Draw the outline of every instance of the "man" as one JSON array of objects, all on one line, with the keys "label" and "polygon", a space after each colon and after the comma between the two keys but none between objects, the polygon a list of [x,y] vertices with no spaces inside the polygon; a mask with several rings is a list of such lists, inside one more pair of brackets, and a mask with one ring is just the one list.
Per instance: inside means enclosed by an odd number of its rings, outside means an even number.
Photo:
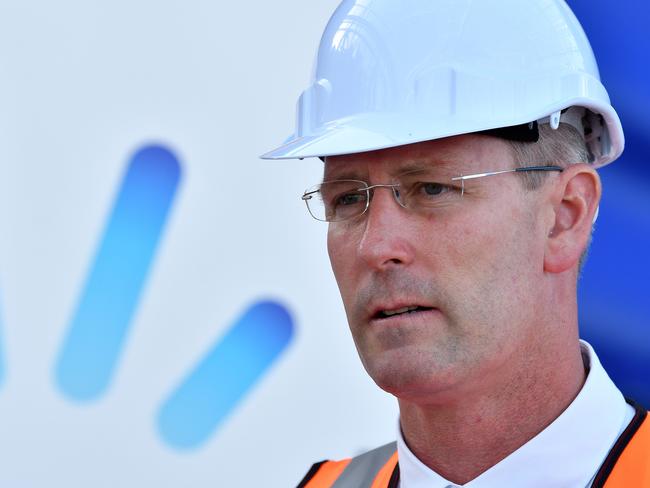
[{"label": "man", "polygon": [[365,368],[378,386],[398,398],[400,417],[397,441],[350,460],[314,464],[299,487],[522,487],[650,486],[650,422],[641,408],[624,400],[601,366],[593,349],[578,338],[577,282],[602,193],[596,169],[616,159],[623,150],[623,131],[600,80],[591,48],[579,24],[563,0],[408,0],[343,1],[329,22],[320,45],[312,84],[299,99],[296,133],[286,144],[263,156],[270,159],[318,157],[324,160],[324,182],[306,191],[303,197],[313,218],[329,222],[328,250],[355,343]]}]

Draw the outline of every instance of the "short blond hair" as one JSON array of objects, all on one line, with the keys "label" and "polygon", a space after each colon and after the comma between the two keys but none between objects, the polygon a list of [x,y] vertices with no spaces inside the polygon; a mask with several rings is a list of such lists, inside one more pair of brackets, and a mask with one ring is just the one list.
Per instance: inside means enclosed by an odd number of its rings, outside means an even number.
[{"label": "short blond hair", "polygon": [[[572,164],[589,162],[589,152],[585,140],[573,126],[561,123],[557,129],[553,129],[547,124],[539,125],[539,140],[535,142],[527,142],[507,141],[512,150],[516,164],[521,167],[540,164],[552,164],[565,168]],[[541,171],[521,173],[524,186],[528,189],[534,190],[540,187],[547,177],[548,173]],[[579,261],[579,276],[582,271],[587,258],[593,235],[593,227],[592,233]]]},{"label": "short blond hair", "polygon": [[[539,129],[539,140],[535,142],[529,142],[507,141],[511,148],[516,164],[520,166],[551,164],[566,167],[571,164],[589,161],[589,153],[584,139],[573,126],[561,123],[557,129],[553,129],[547,124],[540,124]],[[532,190],[539,188],[547,176],[546,172],[539,171],[535,172],[527,172],[522,174],[525,187]]]}]

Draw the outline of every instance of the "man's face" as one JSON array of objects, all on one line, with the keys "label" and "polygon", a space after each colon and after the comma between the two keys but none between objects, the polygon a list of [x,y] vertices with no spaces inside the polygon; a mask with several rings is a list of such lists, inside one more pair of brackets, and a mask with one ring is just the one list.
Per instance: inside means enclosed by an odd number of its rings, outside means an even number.
[{"label": "man's face", "polygon": [[[543,276],[544,230],[540,219],[544,191],[526,191],[517,175],[513,173],[466,181],[463,196],[437,208],[418,213],[399,206],[389,188],[376,188],[367,213],[354,219],[329,224],[328,250],[355,343],[365,368],[379,386],[401,398],[434,402],[468,388],[488,388],[511,364],[518,364],[513,358],[525,358],[538,341],[534,318],[540,311],[535,297]],[[444,167],[452,174],[469,174],[516,167],[506,143],[496,138],[469,135],[360,154],[330,157],[326,160],[324,180],[349,179],[363,180],[370,184],[393,183],[398,175],[414,165],[436,168]]]}]

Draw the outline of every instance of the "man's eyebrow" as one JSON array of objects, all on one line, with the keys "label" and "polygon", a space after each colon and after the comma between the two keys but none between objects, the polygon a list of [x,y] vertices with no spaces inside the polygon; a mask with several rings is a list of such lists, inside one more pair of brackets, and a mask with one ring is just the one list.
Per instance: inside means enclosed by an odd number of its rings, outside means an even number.
[{"label": "man's eyebrow", "polygon": [[392,175],[396,175],[413,172],[421,171],[429,169],[437,163],[426,162],[419,160],[415,160],[400,165],[390,172]]},{"label": "man's eyebrow", "polygon": [[339,180],[350,180],[367,181],[367,175],[362,175],[358,172],[348,169],[338,171],[329,171],[325,170],[322,182],[328,181]]},{"label": "man's eyebrow", "polygon": [[395,168],[391,173],[393,175],[398,175],[406,173],[436,169],[445,168],[453,168],[456,164],[456,162],[450,159],[439,158],[441,159],[426,161],[420,160],[416,160],[402,164]]}]

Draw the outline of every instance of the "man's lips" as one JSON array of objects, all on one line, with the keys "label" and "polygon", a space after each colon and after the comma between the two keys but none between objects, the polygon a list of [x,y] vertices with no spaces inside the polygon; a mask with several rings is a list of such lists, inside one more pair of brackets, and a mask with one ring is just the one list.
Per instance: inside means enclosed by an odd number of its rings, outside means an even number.
[{"label": "man's lips", "polygon": [[375,307],[369,317],[370,321],[380,320],[384,320],[396,317],[401,317],[413,315],[434,310],[435,308],[427,305],[423,305],[416,303],[409,303],[408,304],[380,305]]}]

